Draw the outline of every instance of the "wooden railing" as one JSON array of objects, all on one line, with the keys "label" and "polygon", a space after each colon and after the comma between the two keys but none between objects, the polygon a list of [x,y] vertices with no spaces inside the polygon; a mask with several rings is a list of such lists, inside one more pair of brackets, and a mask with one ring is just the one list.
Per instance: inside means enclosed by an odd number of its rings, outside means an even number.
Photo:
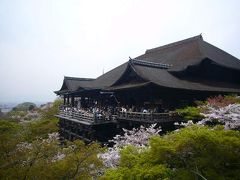
[{"label": "wooden railing", "polygon": [[174,112],[162,113],[151,113],[133,112],[120,112],[118,116],[118,119],[134,121],[152,122],[166,122],[177,121],[179,120],[179,116],[178,113]]},{"label": "wooden railing", "polygon": [[59,113],[60,116],[80,121],[84,121],[90,123],[98,123],[109,122],[117,120],[121,120],[136,121],[153,123],[162,122],[175,122],[180,120],[180,116],[175,112],[161,113],[153,113],[133,112],[119,112],[118,115],[112,115],[108,117],[102,116],[97,116],[92,113],[88,113],[79,111],[76,111],[70,108],[69,109],[65,108],[60,108]]},{"label": "wooden railing", "polygon": [[79,121],[83,121],[91,123],[97,123],[108,122],[112,120],[114,120],[114,116],[107,117],[99,115],[97,115],[92,113],[77,111],[73,109],[69,108],[65,108],[61,107],[60,109],[59,107],[59,115],[66,118],[71,119],[77,120]]},{"label": "wooden railing", "polygon": [[69,110],[59,110],[59,115],[63,116],[64,117],[70,118],[78,120],[86,121],[91,123],[95,121],[93,120],[95,120],[93,115],[91,116],[92,115],[87,115],[83,113],[75,111]]}]

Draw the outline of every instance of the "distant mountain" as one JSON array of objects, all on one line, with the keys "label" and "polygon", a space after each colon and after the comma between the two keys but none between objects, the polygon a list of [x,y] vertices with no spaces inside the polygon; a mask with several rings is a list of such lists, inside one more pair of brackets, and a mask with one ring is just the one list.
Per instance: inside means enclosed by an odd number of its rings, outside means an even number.
[{"label": "distant mountain", "polygon": [[0,108],[5,109],[11,109],[17,105],[19,103],[0,103]]},{"label": "distant mountain", "polygon": [[20,104],[19,104],[12,109],[14,110],[18,110],[25,111],[33,109],[37,107],[36,104],[35,104],[31,102],[25,102]]}]

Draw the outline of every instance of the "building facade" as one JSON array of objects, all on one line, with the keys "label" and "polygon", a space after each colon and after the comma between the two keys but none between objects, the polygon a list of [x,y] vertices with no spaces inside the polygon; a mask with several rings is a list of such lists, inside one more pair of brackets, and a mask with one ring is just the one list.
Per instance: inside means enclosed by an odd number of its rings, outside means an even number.
[{"label": "building facade", "polygon": [[240,94],[240,60],[203,40],[202,35],[176,42],[148,50],[144,54],[129,60],[123,64],[95,79],[84,78],[64,77],[63,84],[59,91],[54,92],[64,99],[64,107],[58,116],[60,119],[60,126],[64,137],[69,139],[80,138],[87,140],[85,141],[98,140],[104,143],[115,134],[123,127],[131,127],[137,125],[153,123],[157,123],[162,126],[166,125],[167,127],[176,121],[180,121],[179,117],[173,111],[175,108],[193,103],[193,101],[220,94]]}]

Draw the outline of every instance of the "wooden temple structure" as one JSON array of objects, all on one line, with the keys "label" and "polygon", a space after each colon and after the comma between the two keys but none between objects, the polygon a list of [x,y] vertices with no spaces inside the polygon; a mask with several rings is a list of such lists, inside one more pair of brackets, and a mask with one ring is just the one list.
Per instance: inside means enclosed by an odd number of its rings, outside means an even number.
[{"label": "wooden temple structure", "polygon": [[64,99],[64,104],[60,109],[59,116],[60,134],[64,137],[70,139],[80,138],[86,141],[97,140],[104,143],[114,135],[119,132],[122,127],[131,127],[146,124],[157,123],[162,126],[170,125],[177,121],[181,121],[177,113],[173,111],[177,107],[189,104],[196,100],[220,94],[235,93],[240,94],[240,60],[203,40],[201,35],[155,48],[147,50],[144,54],[129,60],[123,64],[95,79],[86,78],[64,77],[63,83],[61,89],[54,92]]}]

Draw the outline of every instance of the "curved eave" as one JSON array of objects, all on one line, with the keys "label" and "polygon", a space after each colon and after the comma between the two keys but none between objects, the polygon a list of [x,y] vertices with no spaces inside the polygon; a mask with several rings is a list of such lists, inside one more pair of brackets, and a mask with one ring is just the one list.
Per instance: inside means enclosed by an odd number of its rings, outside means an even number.
[{"label": "curved eave", "polygon": [[133,83],[118,85],[120,86],[113,86],[105,89],[105,90],[110,91],[116,91],[121,90],[134,89],[144,87],[149,85],[153,83],[149,82],[145,82],[143,83],[139,83],[131,84]]},{"label": "curved eave", "polygon": [[66,90],[60,90],[59,91],[55,91],[53,92],[57,95],[66,95],[70,92]]},{"label": "curved eave", "polygon": [[75,95],[87,93],[98,91],[100,91],[100,89],[96,89],[86,88],[87,89],[82,89],[74,91],[69,92],[70,95]]}]

